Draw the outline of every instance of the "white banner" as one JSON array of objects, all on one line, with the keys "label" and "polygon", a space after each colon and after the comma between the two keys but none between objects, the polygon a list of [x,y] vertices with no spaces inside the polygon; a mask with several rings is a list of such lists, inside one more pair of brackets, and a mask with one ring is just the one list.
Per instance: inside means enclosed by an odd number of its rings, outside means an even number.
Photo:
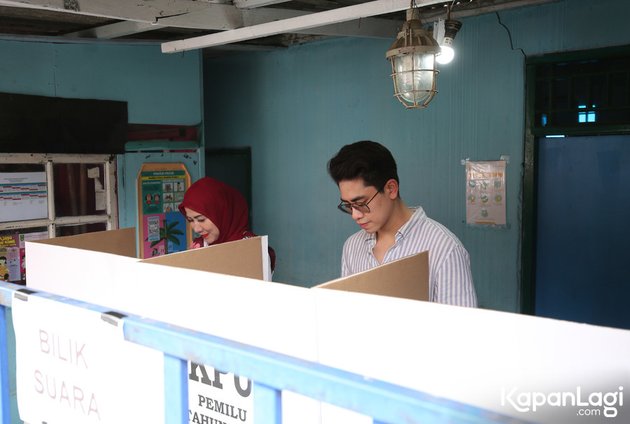
[{"label": "white banner", "polygon": [[16,340],[16,371],[18,407],[21,421],[34,423],[45,422],[50,424],[129,423],[164,423],[164,366],[163,353],[125,341],[121,328],[103,320],[98,312],[36,296],[30,295],[27,300],[20,299],[18,293],[12,303],[13,318]]}]

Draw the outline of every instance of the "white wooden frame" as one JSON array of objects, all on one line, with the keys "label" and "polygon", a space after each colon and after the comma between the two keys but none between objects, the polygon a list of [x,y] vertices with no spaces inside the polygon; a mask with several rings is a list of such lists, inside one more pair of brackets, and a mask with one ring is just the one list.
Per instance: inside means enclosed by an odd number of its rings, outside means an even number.
[{"label": "white wooden frame", "polygon": [[[56,226],[78,225],[82,224],[105,223],[107,230],[118,229],[118,205],[116,191],[116,168],[115,155],[83,154],[38,154],[16,153],[2,153],[0,157],[0,164],[43,164],[46,174],[48,198],[48,218],[31,220],[4,222],[0,223],[0,231],[41,227],[46,227],[50,238],[56,237]],[[56,217],[55,208],[53,165],[60,163],[82,164],[80,163],[101,164],[104,168],[104,184],[106,207],[106,215],[84,215],[64,217]]]}]

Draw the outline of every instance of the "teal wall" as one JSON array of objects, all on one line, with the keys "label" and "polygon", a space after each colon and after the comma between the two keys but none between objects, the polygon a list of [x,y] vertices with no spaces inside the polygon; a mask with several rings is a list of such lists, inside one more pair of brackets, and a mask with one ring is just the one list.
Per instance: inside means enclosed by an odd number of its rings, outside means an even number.
[{"label": "teal wall", "polygon": [[[308,286],[339,277],[341,246],[346,237],[358,229],[353,222],[334,208],[339,200],[338,190],[326,173],[326,162],[342,145],[362,139],[372,139],[386,144],[398,160],[402,196],[409,205],[423,205],[429,216],[441,222],[457,234],[470,252],[475,283],[481,307],[517,312],[519,307],[520,239],[520,202],[524,131],[525,57],[553,52],[603,47],[630,43],[630,35],[624,22],[630,11],[630,3],[625,0],[567,0],[500,13],[501,24],[495,13],[463,19],[463,26],[455,41],[458,56],[452,64],[442,67],[438,80],[438,94],[427,110],[406,110],[392,96],[389,64],[383,57],[392,40],[336,39],[293,47],[282,51],[243,53],[204,61],[204,82],[206,142],[207,147],[252,147],[253,208],[257,233],[269,235],[279,259],[273,280]],[[508,155],[508,229],[473,228],[465,225],[464,171],[461,159],[491,160]]]},{"label": "teal wall", "polygon": [[28,94],[44,96],[127,101],[129,123],[178,124],[195,125],[200,123],[202,118],[200,79],[201,71],[200,51],[169,55],[162,54],[159,45],[118,45],[113,43],[57,44],[34,41],[12,41],[0,40],[0,92]]}]

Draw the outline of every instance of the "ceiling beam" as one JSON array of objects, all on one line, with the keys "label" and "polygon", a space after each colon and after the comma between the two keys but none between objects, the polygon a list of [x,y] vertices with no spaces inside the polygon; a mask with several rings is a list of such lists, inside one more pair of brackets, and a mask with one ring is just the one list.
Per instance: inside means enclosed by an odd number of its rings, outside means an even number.
[{"label": "ceiling beam", "polygon": [[356,37],[367,38],[394,39],[399,31],[404,21],[387,19],[368,18],[357,20],[328,25],[302,30],[296,30],[295,33],[302,34],[306,34],[323,36],[342,37]]},{"label": "ceiling beam", "polygon": [[[16,7],[29,8],[60,12],[79,14],[106,18],[151,23],[162,23],[161,20],[178,17],[205,11],[212,11],[204,16],[219,25],[218,21],[222,19],[229,19],[240,15],[240,11],[235,7],[224,0],[162,0],[140,1],[117,0],[97,1],[78,1],[70,2],[66,0],[0,0],[0,5]],[[212,14],[216,14],[216,18],[212,18]]]},{"label": "ceiling beam", "polygon": [[[295,31],[296,33],[327,36],[344,36],[374,38],[394,38],[403,23],[401,21],[381,18],[366,18],[364,19],[356,20]],[[312,15],[312,13],[303,11],[284,9],[261,8],[254,10],[242,10],[243,24],[241,27],[251,27],[265,23],[303,16]]]},{"label": "ceiling beam", "polygon": [[[377,0],[369,2],[317,13],[313,13],[303,16],[260,24],[193,38],[162,43],[162,52],[171,53],[221,45],[254,39],[268,36],[305,30],[322,26],[341,23],[367,17],[401,11],[409,8],[409,0]],[[443,0],[415,0],[415,6],[420,7],[443,3]]]},{"label": "ceiling beam", "polygon": [[[66,34],[64,38],[76,38],[115,39],[136,33],[145,32],[167,27],[171,27],[217,31],[224,31],[313,14],[306,11],[259,7],[252,10],[252,7],[264,5],[258,0],[245,0],[241,3],[249,9],[240,9],[230,4],[224,4],[228,0],[204,1],[176,0],[153,0],[149,2],[134,3],[127,0],[109,0],[106,7],[103,2],[91,2],[79,3],[78,10],[65,9],[63,0],[0,0],[0,5],[29,8],[100,17],[121,20],[120,22]],[[296,31],[300,33],[325,36],[345,36],[391,38],[401,23],[393,20],[373,18],[367,18],[359,21],[317,27],[313,29]],[[279,3],[285,0],[262,0],[268,4],[272,2]]]},{"label": "ceiling beam", "polygon": [[85,38],[108,39],[114,39],[138,33],[150,31],[162,28],[165,26],[144,22],[122,21],[113,24],[105,25],[84,30],[71,33],[64,34],[63,38]]},{"label": "ceiling beam", "polygon": [[240,9],[251,9],[287,2],[291,0],[233,0],[234,6]]}]

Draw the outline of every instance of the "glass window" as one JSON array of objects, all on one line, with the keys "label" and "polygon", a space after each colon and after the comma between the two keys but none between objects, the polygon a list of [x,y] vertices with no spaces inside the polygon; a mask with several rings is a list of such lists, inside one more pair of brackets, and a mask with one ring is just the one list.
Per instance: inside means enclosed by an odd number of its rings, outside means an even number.
[{"label": "glass window", "polygon": [[553,63],[534,64],[535,82],[535,124],[536,128],[549,127],[571,128],[587,126],[592,124],[605,125],[626,125],[630,120],[630,57],[606,57],[595,59],[582,59],[570,60]]},{"label": "glass window", "polygon": [[102,215],[106,214],[105,193],[104,183],[103,179],[104,175],[104,166],[100,164],[76,163],[53,164],[54,180],[55,206],[55,213],[57,217],[92,215]]},{"label": "glass window", "polygon": [[2,154],[0,158],[0,279],[17,283],[25,283],[25,241],[114,229],[118,228],[117,202],[115,184],[115,166],[114,157],[110,155],[16,154]]},{"label": "glass window", "polygon": [[55,230],[57,236],[67,236],[107,230],[107,226],[106,223],[94,223],[90,224],[79,224],[71,225],[57,226]]}]

